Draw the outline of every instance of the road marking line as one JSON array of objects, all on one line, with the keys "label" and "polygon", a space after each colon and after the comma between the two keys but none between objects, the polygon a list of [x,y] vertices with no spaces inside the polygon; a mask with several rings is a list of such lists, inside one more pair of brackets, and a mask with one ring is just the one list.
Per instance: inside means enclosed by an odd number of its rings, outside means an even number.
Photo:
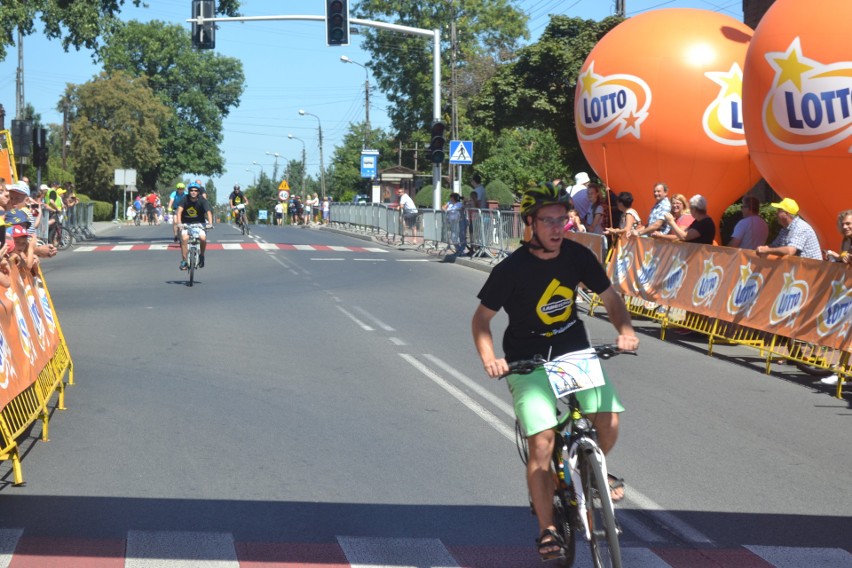
[{"label": "road marking line", "polygon": [[441,541],[435,538],[387,538],[365,537],[337,537],[338,542],[352,568],[410,568],[427,566],[434,568],[458,568],[459,565]]},{"label": "road marking line", "polygon": [[389,259],[366,258],[354,258],[351,260],[358,261],[381,262],[385,262]]},{"label": "road marking line", "polygon": [[23,533],[23,529],[0,529],[0,568],[7,568],[10,564],[19,540]]},{"label": "road marking line", "polygon": [[242,244],[232,243],[221,243],[223,250],[242,250]]},{"label": "road marking line", "polygon": [[848,566],[852,565],[852,554],[840,548],[799,548],[776,546],[768,546],[746,545],[745,548],[762,558],[777,568],[797,568],[805,566],[820,567]]},{"label": "road marking line", "polygon": [[[642,509],[650,512],[670,532],[689,542],[708,544],[714,544],[712,540],[696,529],[667,511],[661,506],[631,486],[627,499],[631,502],[636,504]],[[512,441],[516,440],[514,430],[510,430],[501,422],[501,427],[496,427],[492,420],[499,421],[495,416],[465,394],[436,375],[427,367],[412,357],[404,354],[400,355],[463,403]],[[514,412],[511,406],[441,360],[431,354],[423,354],[426,358],[460,381],[483,398],[487,400],[509,416],[514,418]],[[459,397],[464,397],[488,414],[482,414],[475,408],[464,401]]]},{"label": "road marking line", "polygon": [[389,337],[388,340],[398,346],[402,346],[407,345],[405,341],[399,338],[393,337]]},{"label": "road marking line", "polygon": [[315,250],[313,246],[311,245],[292,245],[295,249],[296,250],[310,251],[314,251]]},{"label": "road marking line", "polygon": [[341,306],[337,306],[338,309],[348,317],[354,321],[359,327],[366,331],[374,331],[374,328],[371,327],[357,318]]},{"label": "road marking line", "polygon": [[342,258],[325,258],[313,257],[309,260],[316,261],[343,261],[346,259]]},{"label": "road marking line", "polygon": [[400,354],[400,356],[415,368],[442,388],[464,405],[475,413],[498,432],[504,436],[507,440],[514,442],[515,438],[515,433],[514,428],[509,427],[496,416],[476,401],[464,393],[459,389],[438,375],[428,367],[409,354]]},{"label": "road marking line", "polygon": [[133,245],[114,245],[111,250],[114,252],[121,251],[129,251],[131,250]]},{"label": "road marking line", "polygon": [[389,325],[383,322],[368,312],[364,309],[358,306],[353,306],[354,309],[369,319],[373,320],[378,326],[380,328],[385,331],[395,331],[395,329]]},{"label": "road marking line", "polygon": [[506,402],[479,384],[474,380],[468,377],[434,355],[426,354],[424,356],[444,371],[448,373],[514,420],[515,416],[512,404]]},{"label": "road marking line", "polygon": [[86,245],[84,246],[79,246],[73,249],[71,249],[75,252],[89,252],[94,251],[97,247],[98,246]]},{"label": "road marking line", "polygon": [[125,564],[125,568],[142,568],[154,565],[161,568],[239,568],[232,533],[192,532],[141,531],[132,530],[128,532]]},{"label": "road marking line", "polygon": [[394,259],[398,262],[430,262],[430,259]]}]

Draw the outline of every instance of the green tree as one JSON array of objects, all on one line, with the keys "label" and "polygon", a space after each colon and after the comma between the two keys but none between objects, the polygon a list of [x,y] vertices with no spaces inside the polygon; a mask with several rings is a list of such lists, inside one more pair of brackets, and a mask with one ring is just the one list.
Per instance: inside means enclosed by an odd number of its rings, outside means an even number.
[{"label": "green tree", "polygon": [[611,29],[621,22],[621,18],[611,17],[599,22],[554,15],[539,41],[518,51],[516,60],[501,66],[473,101],[471,109],[474,123],[501,136],[504,130],[521,127],[547,129],[554,133],[559,143],[561,156],[572,170],[585,169],[587,165],[578,144],[574,119],[574,100],[576,81],[583,63],[597,42]]},{"label": "green tree", "polygon": [[126,168],[144,171],[153,169],[161,159],[159,148],[160,125],[169,120],[172,111],[161,103],[148,86],[145,77],[132,77],[120,71],[110,76],[104,73],[85,84],[69,87],[67,94],[70,105],[71,152],[76,156],[75,179],[80,190],[94,199],[111,202],[115,194],[114,179],[114,169]]},{"label": "green tree", "polygon": [[[363,145],[364,122],[359,123],[350,123],[348,132],[345,134],[341,145],[336,147],[331,162],[329,172],[325,175],[333,197],[340,201],[346,201],[356,194],[370,194],[371,188],[371,183],[369,179],[361,177],[360,158]],[[396,141],[389,137],[382,129],[371,129],[370,136],[372,149],[379,150],[378,170],[394,165],[397,154]],[[424,165],[429,165],[421,158],[420,163]]]},{"label": "green tree", "polygon": [[[526,29],[527,17],[507,0],[474,0],[466,2],[424,2],[416,0],[361,0],[354,12],[361,18],[395,23],[425,29],[441,29],[441,53],[442,85],[451,72],[450,25],[454,21],[457,31],[456,51],[458,68],[463,72],[467,62],[485,55],[499,61],[512,55],[520,39],[528,37]],[[432,43],[424,38],[405,35],[391,31],[368,29],[364,34],[363,48],[371,54],[370,70],[390,103],[388,113],[395,128],[405,140],[414,131],[424,128],[431,123],[433,90],[432,83]]]},{"label": "green tree", "polygon": [[123,71],[132,75],[146,77],[151,88],[165,105],[174,111],[168,122],[162,126],[160,137],[162,160],[150,169],[140,172],[143,182],[153,186],[160,179],[171,179],[183,173],[213,176],[224,173],[224,159],[219,146],[222,141],[222,123],[232,107],[238,106],[244,87],[244,76],[241,62],[236,59],[222,56],[211,51],[192,50],[189,32],[183,26],[156,21],[145,23],[132,21],[114,29],[106,39],[100,55],[106,72]]},{"label": "green tree", "polygon": [[486,182],[498,180],[504,182],[517,196],[532,185],[558,178],[567,178],[569,173],[567,167],[560,158],[560,147],[553,131],[528,128],[518,128],[505,131],[487,144],[491,148],[488,157],[478,163],[475,169]]},{"label": "green tree", "polygon": [[[102,36],[112,30],[115,25],[119,24],[118,16],[125,3],[139,6],[143,4],[142,0],[133,0],[129,2],[122,0],[90,0],[82,1],[60,0],[3,0],[0,6],[0,60],[5,60],[9,47],[15,45],[17,29],[21,31],[25,36],[34,33],[36,20],[40,20],[46,36],[51,39],[61,39],[63,47],[67,52],[72,46],[78,50],[83,47],[98,51]],[[225,15],[237,16],[240,5],[240,0],[218,0],[217,5],[217,13]]]}]

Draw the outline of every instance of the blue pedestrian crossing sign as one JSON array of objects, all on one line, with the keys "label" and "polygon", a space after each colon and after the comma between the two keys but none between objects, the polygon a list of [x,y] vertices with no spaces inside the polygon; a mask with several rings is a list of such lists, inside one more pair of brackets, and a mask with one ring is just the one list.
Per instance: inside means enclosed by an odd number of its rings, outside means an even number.
[{"label": "blue pedestrian crossing sign", "polygon": [[450,140],[450,155],[449,164],[466,165],[471,165],[473,162],[473,141],[466,141]]}]

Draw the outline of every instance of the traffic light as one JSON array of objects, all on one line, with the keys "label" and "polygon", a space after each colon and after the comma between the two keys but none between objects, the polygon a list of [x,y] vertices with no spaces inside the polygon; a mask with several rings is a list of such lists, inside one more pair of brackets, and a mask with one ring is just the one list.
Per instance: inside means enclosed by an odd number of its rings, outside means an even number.
[{"label": "traffic light", "polygon": [[349,45],[349,5],[348,0],[326,0],[327,45],[332,46],[342,46]]},{"label": "traffic light", "polygon": [[[215,32],[216,26],[215,22],[206,22],[200,25],[194,21],[192,24],[192,46],[198,49],[215,49]],[[193,0],[192,5],[192,18],[202,17],[203,19],[214,18],[216,10],[215,4],[215,0]]]},{"label": "traffic light", "polygon": [[36,167],[42,168],[47,166],[48,156],[47,133],[47,128],[39,128],[33,132],[33,162]]},{"label": "traffic light", "polygon": [[29,157],[31,154],[33,130],[33,120],[23,120],[13,119],[11,133],[16,157]]},{"label": "traffic light", "polygon": [[432,125],[431,133],[430,156],[433,163],[438,164],[443,163],[445,154],[444,152],[445,140],[444,136],[445,128],[445,123],[438,121]]}]

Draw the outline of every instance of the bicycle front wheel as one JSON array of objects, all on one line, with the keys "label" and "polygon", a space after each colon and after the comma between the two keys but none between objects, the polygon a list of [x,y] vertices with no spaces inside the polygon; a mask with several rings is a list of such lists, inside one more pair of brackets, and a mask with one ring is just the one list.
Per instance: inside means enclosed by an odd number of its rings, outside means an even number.
[{"label": "bicycle front wheel", "polygon": [[579,465],[587,511],[587,517],[591,538],[590,542],[592,557],[595,568],[622,568],[618,530],[615,519],[614,508],[612,501],[607,477],[604,473],[602,465],[603,454],[598,448],[590,446],[581,448],[579,456]]},{"label": "bicycle front wheel", "polygon": [[194,248],[189,250],[188,256],[188,260],[189,268],[188,266],[189,276],[189,286],[192,287],[194,283],[194,273],[196,268],[197,262],[197,253]]}]

